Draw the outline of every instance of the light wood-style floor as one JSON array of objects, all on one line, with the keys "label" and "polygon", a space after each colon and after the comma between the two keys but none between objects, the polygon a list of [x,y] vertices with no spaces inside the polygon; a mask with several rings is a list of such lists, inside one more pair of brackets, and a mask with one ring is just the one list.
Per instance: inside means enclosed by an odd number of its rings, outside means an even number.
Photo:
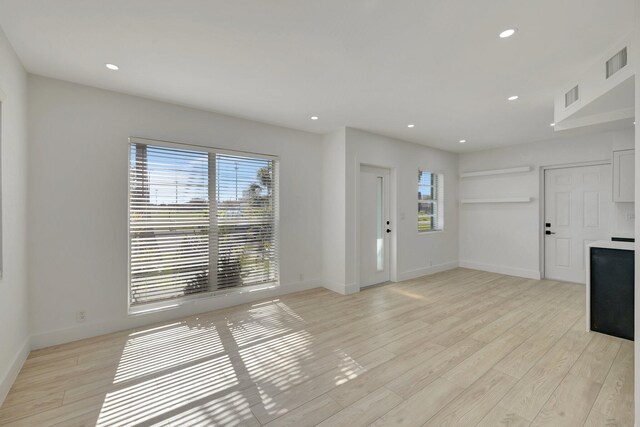
[{"label": "light wood-style floor", "polygon": [[321,288],[148,327],[108,335],[32,352],[0,411],[0,424],[32,426],[141,425],[249,425],[330,426],[391,425],[514,426],[545,425],[633,426],[633,348],[631,342],[584,331],[584,286],[559,282],[530,280],[464,269],[457,269],[414,280],[372,288],[346,298]]}]

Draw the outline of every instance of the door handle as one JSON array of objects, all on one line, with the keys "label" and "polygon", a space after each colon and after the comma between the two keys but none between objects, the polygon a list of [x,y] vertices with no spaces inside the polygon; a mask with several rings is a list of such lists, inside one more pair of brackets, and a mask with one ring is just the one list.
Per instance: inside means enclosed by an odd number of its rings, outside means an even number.
[{"label": "door handle", "polygon": [[390,233],[391,231],[391,229],[386,229],[386,233]]},{"label": "door handle", "polygon": [[552,232],[548,230],[547,231],[546,229],[545,234],[548,235],[557,234],[554,232]]}]

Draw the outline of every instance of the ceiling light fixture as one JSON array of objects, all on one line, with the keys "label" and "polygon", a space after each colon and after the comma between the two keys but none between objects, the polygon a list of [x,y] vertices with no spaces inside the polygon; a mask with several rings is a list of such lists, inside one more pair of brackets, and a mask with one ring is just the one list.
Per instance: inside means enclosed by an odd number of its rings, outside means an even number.
[{"label": "ceiling light fixture", "polygon": [[516,33],[514,32],[518,31],[514,28],[510,28],[512,29],[507,29],[501,32],[499,35],[500,38],[506,38],[510,37]]},{"label": "ceiling light fixture", "polygon": [[115,71],[119,70],[119,67],[117,65],[110,63],[105,64],[105,66],[110,70]]},{"label": "ceiling light fixture", "polygon": [[413,128],[416,126],[414,124],[410,124],[406,126],[409,128]]},{"label": "ceiling light fixture", "polygon": [[512,95],[514,96],[510,96],[508,99],[509,101],[513,101],[518,99],[520,97],[516,95]]},{"label": "ceiling light fixture", "polygon": [[312,115],[311,120],[317,120],[320,118],[317,116],[313,116]]},{"label": "ceiling light fixture", "polygon": [[460,142],[458,143],[462,144],[466,143],[466,140],[464,139],[462,139],[458,141]]}]

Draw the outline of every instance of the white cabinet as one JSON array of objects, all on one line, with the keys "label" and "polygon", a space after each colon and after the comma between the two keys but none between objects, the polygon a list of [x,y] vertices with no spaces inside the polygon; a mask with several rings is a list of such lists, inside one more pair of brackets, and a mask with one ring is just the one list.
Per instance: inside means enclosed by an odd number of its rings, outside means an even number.
[{"label": "white cabinet", "polygon": [[635,187],[634,183],[635,177],[635,154],[633,149],[628,150],[613,151],[613,202],[634,202],[634,195]]}]

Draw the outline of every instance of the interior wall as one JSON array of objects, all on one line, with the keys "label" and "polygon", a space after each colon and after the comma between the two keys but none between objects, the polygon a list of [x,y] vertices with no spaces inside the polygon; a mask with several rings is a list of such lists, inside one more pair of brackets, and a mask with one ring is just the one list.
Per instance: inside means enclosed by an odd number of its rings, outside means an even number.
[{"label": "interior wall", "polygon": [[[359,289],[359,276],[357,214],[357,186],[360,164],[364,164],[389,168],[392,173],[391,199],[396,205],[391,214],[392,248],[397,254],[396,280],[405,280],[458,266],[458,184],[457,180],[458,162],[458,155],[448,152],[351,128],[346,128],[346,217],[345,286],[348,292]],[[419,233],[417,229],[417,182],[419,169],[444,174],[444,230],[430,233]]]},{"label": "interior wall", "polygon": [[[595,161],[612,160],[612,150],[633,148],[634,138],[633,129],[568,137],[564,139],[526,144],[477,152],[460,154],[460,172],[499,169],[521,166],[533,166],[532,172],[469,178],[460,178],[460,199],[496,197],[532,197],[533,201],[529,203],[487,204],[466,204],[460,206],[460,266],[526,277],[539,278],[541,265],[540,253],[541,195],[541,167]],[[616,203],[614,209],[615,214],[612,232],[621,235],[633,234],[634,203]]]},{"label": "interior wall", "polygon": [[[321,189],[322,151],[321,136],[102,90],[37,76],[29,76],[29,107],[30,129],[29,220],[31,237],[29,245],[33,342],[35,348],[162,320],[170,319],[279,294],[319,286],[321,277]],[[281,286],[278,290],[200,299],[174,309],[150,314],[131,316],[127,314],[127,239],[128,137],[133,136],[276,155],[280,157],[280,252]],[[88,318],[83,324],[76,321],[77,310],[85,310]]]},{"label": "interior wall", "polygon": [[27,77],[25,72],[3,32],[0,29],[0,81],[1,123],[0,148],[2,180],[1,184],[2,206],[2,237],[3,275],[0,282],[0,403],[2,403],[29,350],[29,333],[27,259],[26,253],[27,243],[27,199]]},{"label": "interior wall", "polygon": [[322,194],[322,259],[323,285],[336,292],[345,293],[345,218],[345,180],[346,130],[342,128],[324,136],[322,141],[323,159],[322,177],[323,181]]}]

